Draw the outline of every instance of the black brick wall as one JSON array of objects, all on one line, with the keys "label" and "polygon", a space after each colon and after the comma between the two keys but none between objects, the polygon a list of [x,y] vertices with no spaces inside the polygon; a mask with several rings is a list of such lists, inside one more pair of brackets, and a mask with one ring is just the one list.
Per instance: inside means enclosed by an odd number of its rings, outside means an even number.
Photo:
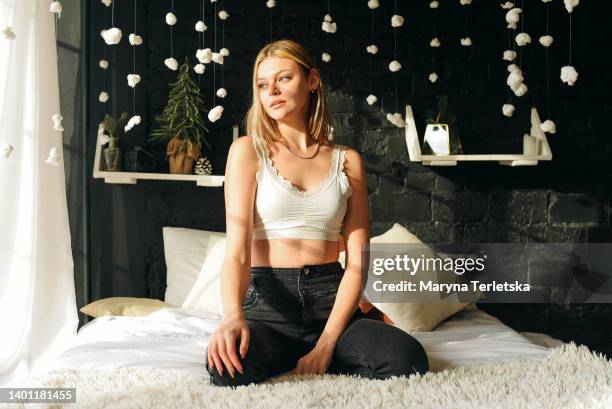
[{"label": "black brick wall", "polygon": [[[218,11],[224,7],[232,15],[225,23],[225,45],[232,52],[225,60],[223,77],[219,65],[209,64],[200,82],[207,106],[212,104],[213,67],[218,88],[222,81],[229,94],[224,102],[224,118],[211,126],[212,152],[204,152],[213,162],[214,173],[223,173],[232,125],[241,121],[249,105],[251,69],[257,51],[272,38],[292,37],[306,46],[318,61],[326,82],[337,142],[355,147],[366,159],[372,235],[381,234],[395,222],[402,223],[426,242],[611,242],[610,224],[612,108],[610,59],[606,52],[612,45],[608,23],[612,14],[609,1],[582,2],[573,14],[573,64],[581,75],[573,88],[560,83],[559,72],[568,59],[568,16],[559,0],[550,6],[550,28],[555,41],[550,50],[550,117],[557,123],[557,134],[548,137],[554,158],[535,167],[507,167],[492,163],[462,163],[456,167],[427,167],[409,160],[403,129],[396,128],[385,119],[386,112],[404,112],[404,104],[411,103],[418,121],[426,109],[435,107],[436,94],[448,94],[452,108],[458,113],[464,149],[469,153],[520,152],[522,134],[529,129],[529,109],[536,105],[542,120],[546,119],[544,53],[537,40],[545,28],[545,5],[540,1],[524,1],[524,31],[530,33],[533,43],[524,49],[522,66],[530,92],[522,98],[513,97],[505,83],[507,66],[500,56],[509,44],[501,2],[474,1],[471,7],[460,7],[458,1],[441,2],[438,21],[426,2],[398,1],[398,13],[407,18],[397,37],[397,52],[403,68],[397,73],[398,95],[394,95],[396,76],[386,69],[393,56],[392,1],[384,1],[375,12],[375,41],[381,51],[372,59],[373,82],[368,81],[368,54],[370,14],[365,1],[332,1],[331,13],[338,26],[337,34],[326,34],[319,28],[328,2],[283,0],[270,12],[263,1],[218,1]],[[123,295],[163,297],[165,273],[161,227],[168,225],[223,231],[225,214],[222,188],[198,188],[191,184],[156,181],[114,186],[90,179],[92,203],[92,298]],[[546,332],[565,340],[572,339],[609,354],[612,350],[612,334],[609,329],[612,312],[610,305],[482,305],[485,309],[517,329]],[[146,44],[137,53],[137,67],[143,78],[138,90],[137,109],[145,121],[121,144],[125,147],[144,142],[154,125],[150,119],[164,108],[168,83],[176,77],[162,63],[169,54],[169,28],[163,21],[170,2],[157,0],[140,4],[138,23]],[[96,101],[103,80],[97,64],[103,50],[99,30],[105,26],[104,6],[91,5],[90,44],[91,142],[104,109]],[[199,15],[199,1],[175,1],[175,56],[180,63],[186,56],[193,62],[198,44],[193,26]],[[131,51],[125,42],[112,50],[109,78],[113,111],[131,109],[131,91],[124,82],[131,69]],[[131,32],[133,3],[125,1],[115,5],[115,21],[127,34]],[[433,86],[426,78],[432,67],[432,49],[427,44],[435,34],[443,41],[436,62],[440,79]],[[210,14],[214,6],[207,2],[206,47],[212,47],[213,25]],[[512,120],[501,115],[501,106],[509,99],[518,108]],[[459,45],[459,38],[469,34],[475,44],[467,49]],[[379,102],[369,107],[364,99],[371,92],[379,96]],[[332,63],[324,64],[319,56],[325,49],[332,54]],[[221,49],[221,25],[218,21],[217,45]]]}]

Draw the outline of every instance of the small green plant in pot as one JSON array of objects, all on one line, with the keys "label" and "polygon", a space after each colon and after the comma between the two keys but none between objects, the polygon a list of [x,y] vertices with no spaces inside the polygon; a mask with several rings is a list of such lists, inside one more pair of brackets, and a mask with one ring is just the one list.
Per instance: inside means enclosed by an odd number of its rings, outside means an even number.
[{"label": "small green plant in pot", "polygon": [[102,122],[103,131],[109,135],[109,146],[104,151],[104,157],[107,171],[120,171],[121,151],[118,145],[119,136],[124,132],[124,127],[127,122],[128,116],[127,112],[123,112],[117,120],[111,114],[106,114]]},{"label": "small green plant in pot", "polygon": [[204,137],[204,132],[209,132],[202,119],[201,112],[208,112],[201,97],[198,85],[190,77],[190,66],[186,60],[181,66],[177,81],[169,84],[171,88],[169,94],[168,102],[162,113],[154,118],[160,126],[152,132],[152,136],[149,141],[157,143],[167,143],[166,153],[169,163],[170,174],[192,174],[194,161],[198,161],[203,144],[212,149]]},{"label": "small green plant in pot", "polygon": [[448,97],[445,95],[440,95],[437,101],[437,112],[433,110],[426,110],[426,128],[423,146],[423,154],[445,155],[452,154],[462,154],[463,152],[459,136],[456,115],[449,110],[448,105]]}]

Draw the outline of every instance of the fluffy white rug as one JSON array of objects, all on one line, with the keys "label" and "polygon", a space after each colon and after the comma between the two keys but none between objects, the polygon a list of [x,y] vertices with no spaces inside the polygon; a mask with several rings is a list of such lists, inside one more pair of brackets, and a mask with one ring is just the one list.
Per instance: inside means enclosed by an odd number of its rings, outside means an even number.
[{"label": "fluffy white rug", "polygon": [[51,387],[77,387],[77,404],[65,404],[65,408],[144,408],[415,408],[508,408],[512,409],[561,408],[612,408],[612,361],[607,361],[603,355],[591,352],[587,347],[569,343],[553,349],[545,359],[536,361],[520,358],[494,363],[484,363],[446,369],[440,372],[381,380],[376,380],[338,375],[318,375],[284,376],[271,379],[262,384],[245,386],[234,389],[215,387],[205,378],[140,368],[123,368],[112,371],[67,369],[47,373],[31,381],[33,385]]}]

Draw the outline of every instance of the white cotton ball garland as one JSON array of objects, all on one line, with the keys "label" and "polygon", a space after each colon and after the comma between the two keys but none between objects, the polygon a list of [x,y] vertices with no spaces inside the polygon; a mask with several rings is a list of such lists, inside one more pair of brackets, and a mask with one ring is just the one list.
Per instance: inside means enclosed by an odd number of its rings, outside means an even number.
[{"label": "white cotton ball garland", "polygon": [[551,134],[555,134],[556,132],[556,127],[555,123],[551,120],[546,120],[545,122],[540,124],[540,129],[544,132]]},{"label": "white cotton ball garland", "polygon": [[335,33],[337,30],[337,26],[335,22],[332,22],[332,17],[328,14],[327,13],[324,17],[324,21],[322,23],[322,30],[328,33]]},{"label": "white cotton ball garland", "polygon": [[520,15],[519,15],[522,11],[522,9],[518,8],[513,8],[506,13],[507,28],[512,29],[516,29],[517,27],[517,23],[518,23],[520,19]]},{"label": "white cotton ball garland", "polygon": [[105,69],[107,69],[109,65],[108,61],[104,59],[103,59],[99,61],[99,64],[100,68]]},{"label": "white cotton ball garland", "polygon": [[276,6],[276,4],[275,0],[269,0],[266,2],[266,6],[269,8],[272,8]]},{"label": "white cotton ball garland", "polygon": [[122,32],[119,28],[113,27],[113,28],[106,30],[102,30],[102,36],[107,45],[114,45],[119,43],[122,37]]},{"label": "white cotton ball garland", "polygon": [[512,117],[515,110],[515,109],[514,105],[510,104],[504,104],[502,108],[503,115],[508,117]]},{"label": "white cotton ball garland", "polygon": [[461,40],[460,41],[462,46],[470,46],[472,45],[472,41],[470,37],[465,37],[467,38],[461,38]]},{"label": "white cotton ball garland", "polygon": [[207,27],[203,21],[198,21],[195,26],[195,30],[199,32],[204,32],[207,28]]},{"label": "white cotton ball garland", "polygon": [[524,46],[530,43],[531,43],[531,37],[526,33],[519,33],[515,38],[515,40],[518,46]]},{"label": "white cotton ball garland", "polygon": [[199,63],[194,66],[194,70],[198,75],[204,74],[205,70],[205,65],[201,64],[203,63]]},{"label": "white cotton ball garland", "polygon": [[404,18],[400,15],[393,15],[391,19],[391,26],[395,28],[395,27],[399,27],[403,25],[404,21]]},{"label": "white cotton ball garland", "polygon": [[130,118],[128,122],[125,126],[124,128],[125,132],[127,132],[131,130],[134,126],[140,124],[141,122],[141,118],[139,115],[135,115]]},{"label": "white cotton ball garland", "polygon": [[566,9],[568,12],[568,13],[572,13],[574,8],[579,5],[579,0],[564,0],[564,4]]},{"label": "white cotton ball garland", "polygon": [[6,158],[7,159],[9,158],[11,154],[14,150],[14,147],[10,144],[3,144],[1,148],[0,149],[0,154]]},{"label": "white cotton ball garland", "polygon": [[368,8],[369,8],[373,10],[374,9],[378,8],[380,5],[378,0],[368,0],[368,4],[367,2]]},{"label": "white cotton ball garland", "polygon": [[576,82],[578,78],[578,74],[574,67],[572,66],[565,66],[561,68],[561,75],[560,77],[562,81],[570,86],[573,86],[575,82]]},{"label": "white cotton ball garland", "polygon": [[430,42],[430,47],[440,47],[440,40],[436,37],[434,37]]},{"label": "white cotton ball garland", "polygon": [[512,50],[505,50],[503,54],[503,60],[510,61],[516,60],[515,59],[517,55],[517,52]]},{"label": "white cotton ball garland", "polygon": [[112,3],[112,0],[101,0],[101,1],[106,7],[110,7]]},{"label": "white cotton ball garland", "polygon": [[393,72],[396,72],[400,70],[401,69],[401,65],[398,60],[394,60],[389,63],[389,70]]},{"label": "white cotton ball garland", "polygon": [[405,122],[401,114],[400,113],[396,113],[392,114],[391,113],[387,113],[386,117],[389,122],[390,122],[394,125],[400,128],[402,128],[406,126]]},{"label": "white cotton ball garland", "polygon": [[229,49],[225,48],[223,48],[218,52],[225,57],[229,56],[230,52]]},{"label": "white cotton ball garland", "polygon": [[53,127],[55,131],[64,131],[64,129],[62,125],[63,116],[61,114],[57,113],[52,116],[52,119],[54,123]]},{"label": "white cotton ball garland", "polygon": [[46,163],[53,166],[57,166],[61,163],[61,159],[59,156],[58,151],[56,147],[52,147],[50,150],[48,157],[45,161],[45,163]]},{"label": "white cotton ball garland", "polygon": [[166,24],[171,26],[175,25],[177,21],[177,18],[172,12],[168,12],[165,17],[165,20]]},{"label": "white cotton ball garland", "polygon": [[11,26],[6,26],[3,30],[3,34],[5,38],[5,39],[12,40],[16,37],[13,31],[12,30]]},{"label": "white cotton ball garland", "polygon": [[378,47],[376,45],[372,44],[367,46],[366,49],[367,52],[374,55],[377,54],[378,50]]},{"label": "white cotton ball garland", "polygon": [[328,53],[324,52],[323,54],[322,52],[322,61],[327,62],[329,62],[331,59],[331,55]]},{"label": "white cotton ball garland", "polygon": [[134,33],[131,33],[128,38],[129,39],[129,43],[133,46],[137,46],[142,44],[143,42],[143,40],[141,36]]},{"label": "white cotton ball garland", "polygon": [[432,9],[437,9],[439,6],[439,2],[437,1],[432,1],[429,3],[429,7]]},{"label": "white cotton ball garland", "polygon": [[549,47],[553,42],[553,37],[549,35],[544,35],[546,36],[542,36],[539,38],[539,42],[542,46],[546,47]]},{"label": "white cotton ball garland", "polygon": [[366,98],[368,105],[372,105],[378,100],[376,96],[371,94]]},{"label": "white cotton ball garland", "polygon": [[58,19],[61,18],[61,14],[63,9],[62,6],[62,4],[58,1],[53,1],[50,5],[50,12],[55,13],[58,15]]},{"label": "white cotton ball garland", "polygon": [[211,62],[212,60],[212,51],[209,47],[204,49],[198,49],[196,53],[196,58],[201,62],[199,63],[207,64]]},{"label": "white cotton ball garland", "polygon": [[170,69],[173,70],[177,70],[178,68],[178,64],[177,60],[171,57],[164,60],[164,64]]},{"label": "white cotton ball garland", "polygon": [[214,52],[212,54],[212,61],[214,62],[222,65],[224,61],[224,57],[223,54]]},{"label": "white cotton ball garland", "polygon": [[514,3],[508,1],[500,5],[503,9],[512,9],[514,7]]},{"label": "white cotton ball garland", "polygon": [[227,95],[227,90],[224,88],[219,88],[216,93],[217,96],[221,98],[225,98]]},{"label": "white cotton ball garland", "polygon": [[435,83],[438,79],[438,74],[435,72],[433,72],[429,74],[428,78],[430,82]]},{"label": "white cotton ball garland", "polygon": [[219,119],[221,118],[223,111],[224,108],[221,106],[216,106],[208,112],[208,118],[211,122],[215,122]]},{"label": "white cotton ball garland", "polygon": [[108,101],[109,97],[108,93],[105,91],[100,92],[100,93],[98,98],[100,102],[105,103]]},{"label": "white cotton ball garland", "polygon": [[136,74],[128,74],[127,77],[128,85],[133,88],[135,88],[137,84],[141,81],[141,79],[140,75]]},{"label": "white cotton ball garland", "polygon": [[226,20],[230,17],[229,13],[225,10],[220,10],[222,11],[219,11],[218,15],[221,20]]},{"label": "white cotton ball garland", "polygon": [[460,4],[463,6],[464,5],[470,5],[472,1],[473,0],[460,0]]},{"label": "white cotton ball garland", "polygon": [[516,96],[520,97],[526,94],[526,93],[528,89],[526,84],[522,83],[514,90],[513,90]]}]

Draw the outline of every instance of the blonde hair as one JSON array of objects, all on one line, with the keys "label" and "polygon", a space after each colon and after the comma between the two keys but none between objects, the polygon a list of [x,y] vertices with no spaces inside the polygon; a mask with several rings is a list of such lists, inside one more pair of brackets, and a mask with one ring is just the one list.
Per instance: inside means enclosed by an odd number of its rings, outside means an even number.
[{"label": "blonde hair", "polygon": [[[316,67],[304,48],[295,41],[287,39],[281,39],[268,44],[260,50],[255,60],[252,79],[253,95],[252,104],[248,111],[246,118],[246,124],[247,134],[257,134],[269,143],[280,137],[276,121],[265,112],[258,96],[259,90],[257,84],[257,73],[259,66],[264,59],[271,57],[289,58],[302,67],[304,74],[308,76],[311,69]],[[310,100],[308,114],[308,131],[314,140],[322,144],[326,141],[330,140],[331,128],[330,116],[328,110],[322,81],[320,81],[315,93],[310,93]]]}]

